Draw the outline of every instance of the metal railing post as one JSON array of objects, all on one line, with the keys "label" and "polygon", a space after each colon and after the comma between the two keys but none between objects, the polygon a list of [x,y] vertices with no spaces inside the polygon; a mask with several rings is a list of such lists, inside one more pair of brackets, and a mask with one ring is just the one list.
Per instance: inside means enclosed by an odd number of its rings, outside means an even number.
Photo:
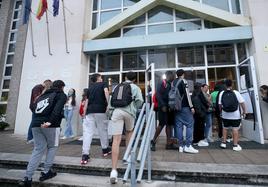
[{"label": "metal railing post", "polygon": [[[151,163],[151,150],[152,149],[148,148],[147,163],[148,177],[148,178],[147,182],[150,183],[152,182],[151,177],[152,164]],[[150,132],[153,128],[152,129],[153,125],[154,123],[155,125],[155,114],[153,117],[152,123],[151,121],[152,125],[152,127],[150,128]],[[151,133],[148,138],[149,138],[149,143],[151,138]],[[149,145],[150,147],[150,142]]]},{"label": "metal railing post", "polygon": [[135,151],[133,151],[135,150],[131,151],[131,187],[136,187],[137,182],[136,181],[136,164]]}]

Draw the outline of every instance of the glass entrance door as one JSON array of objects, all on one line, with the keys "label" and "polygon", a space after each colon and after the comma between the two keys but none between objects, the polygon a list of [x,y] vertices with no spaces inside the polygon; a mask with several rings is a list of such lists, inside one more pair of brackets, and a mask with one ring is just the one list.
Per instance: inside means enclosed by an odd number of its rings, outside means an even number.
[{"label": "glass entrance door", "polygon": [[242,120],[242,135],[247,138],[251,140],[253,140],[262,144],[264,144],[264,138],[262,122],[260,107],[258,91],[256,75],[255,70],[254,60],[253,56],[252,56],[239,63],[237,70],[238,87],[241,94],[244,97],[248,114],[246,118]]}]

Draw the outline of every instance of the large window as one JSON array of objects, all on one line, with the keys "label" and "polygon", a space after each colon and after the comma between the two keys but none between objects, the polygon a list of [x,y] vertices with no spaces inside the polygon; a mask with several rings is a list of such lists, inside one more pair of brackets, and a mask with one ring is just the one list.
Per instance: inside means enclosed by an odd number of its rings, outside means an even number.
[{"label": "large window", "polygon": [[119,52],[117,53],[113,53],[99,54],[99,58],[98,69],[99,72],[105,72],[120,71],[120,54]]},{"label": "large window", "polygon": [[123,55],[123,71],[134,70],[145,70],[146,66],[146,51],[130,51],[128,52],[124,52]]},{"label": "large window", "polygon": [[[12,75],[12,69],[14,62],[15,51],[16,45],[17,34],[20,21],[22,5],[22,0],[16,0],[14,5],[12,19],[10,25],[10,29],[6,54],[5,53],[4,69],[0,92],[1,97],[0,104],[0,112],[4,114],[6,111],[10,86],[10,82]],[[0,9],[1,7],[2,0],[0,0]]]},{"label": "large window", "polygon": [[205,65],[204,56],[204,50],[203,46],[196,46],[192,47],[181,47],[177,49],[178,53],[178,67],[186,67],[199,66],[203,66]]},{"label": "large window", "polygon": [[239,62],[241,62],[247,58],[246,45],[245,43],[237,43],[237,47],[238,57]]},{"label": "large window", "polygon": [[154,63],[155,63],[155,68],[157,69],[170,68],[174,68],[175,66],[175,52],[174,48],[168,48],[166,49],[157,49],[149,50],[149,64]]},{"label": "large window", "polygon": [[232,44],[222,44],[218,45],[208,45],[207,47],[208,65],[222,65],[231,64],[235,64],[235,60],[234,45]]}]

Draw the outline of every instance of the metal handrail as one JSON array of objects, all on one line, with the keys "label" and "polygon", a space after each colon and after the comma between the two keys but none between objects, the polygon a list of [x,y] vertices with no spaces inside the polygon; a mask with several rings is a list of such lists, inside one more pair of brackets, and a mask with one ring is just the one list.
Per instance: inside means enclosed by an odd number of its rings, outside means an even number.
[{"label": "metal handrail", "polygon": [[145,109],[145,105],[144,103],[140,113],[137,121],[132,135],[129,142],[125,153],[123,159],[123,161],[127,161],[128,158],[132,148],[132,146],[136,137],[136,135],[141,123],[140,123],[144,114]]},{"label": "metal handrail", "polygon": [[[151,180],[151,153],[149,148],[150,146],[151,134],[153,127],[155,123],[155,113],[153,110],[153,104],[151,107],[149,114],[144,114],[145,106],[145,104],[144,104],[141,112],[137,121],[134,131],[127,149],[123,159],[124,161],[128,161],[128,165],[123,178],[123,182],[126,182],[129,176],[129,172],[131,171],[131,185],[132,187],[136,186],[136,183],[141,181],[142,176],[144,168],[146,156],[148,159],[148,180]],[[136,158],[136,153],[139,143],[140,138],[144,127],[145,121],[147,119],[148,119],[146,127],[143,136],[142,141],[137,159]],[[139,173],[138,178],[136,178],[136,161],[141,163],[140,164]]]}]

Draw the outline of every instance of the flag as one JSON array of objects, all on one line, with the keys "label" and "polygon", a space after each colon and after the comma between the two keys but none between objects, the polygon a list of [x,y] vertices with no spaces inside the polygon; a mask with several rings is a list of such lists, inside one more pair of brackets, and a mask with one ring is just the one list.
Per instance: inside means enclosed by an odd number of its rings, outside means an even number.
[{"label": "flag", "polygon": [[58,15],[59,13],[59,0],[53,0],[53,15],[54,17]]},{"label": "flag", "polygon": [[43,15],[46,11],[48,6],[47,5],[47,0],[40,0],[37,12],[37,19],[40,20]]},{"label": "flag", "polygon": [[24,13],[23,20],[23,24],[27,24],[28,22],[31,11],[31,5],[32,1],[30,0],[25,0]]}]

